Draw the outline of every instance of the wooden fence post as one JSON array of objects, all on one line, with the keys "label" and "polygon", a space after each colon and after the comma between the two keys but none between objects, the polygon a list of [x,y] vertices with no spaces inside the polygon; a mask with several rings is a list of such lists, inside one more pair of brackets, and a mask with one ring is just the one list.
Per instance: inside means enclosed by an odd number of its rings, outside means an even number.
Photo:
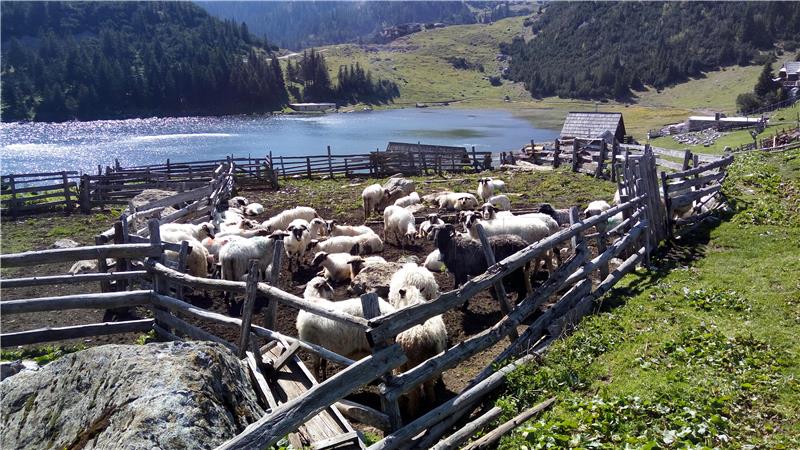
[{"label": "wooden fence post", "polygon": [[692,152],[688,150],[685,150],[684,155],[684,157],[682,165],[682,171],[686,171],[690,168],[690,164],[692,160]]},{"label": "wooden fence post", "polygon": [[476,173],[480,171],[479,166],[477,159],[477,153],[476,155],[475,145],[471,147],[472,152],[473,166],[474,170]]},{"label": "wooden fence post", "polygon": [[13,175],[9,175],[10,188],[11,192],[11,201],[9,207],[11,214],[13,219],[17,220],[19,212],[18,208],[16,188],[15,181],[15,175],[11,174]]},{"label": "wooden fence post", "polygon": [[[273,287],[279,287],[279,276],[281,268],[284,244],[282,235],[276,235],[275,237],[271,237],[274,241],[272,265],[269,282]],[[277,312],[277,301],[273,299],[267,299],[267,307],[263,309],[264,313],[263,321],[264,327],[271,330],[275,330],[275,320]]]},{"label": "wooden fence post", "polygon": [[553,168],[558,168],[560,165],[560,143],[558,139],[555,139],[554,143],[553,162]]},{"label": "wooden fence post", "polygon": [[[127,243],[128,239],[126,235],[126,228],[124,224],[127,220],[127,216],[123,214],[120,219],[114,223],[114,238],[113,240],[114,244],[123,244]],[[118,258],[116,262],[115,271],[119,272],[128,271],[128,260],[124,258]],[[128,280],[124,279],[115,281],[114,291],[125,291],[128,287]]]},{"label": "wooden fence post", "polygon": [[[187,270],[187,265],[188,255],[190,250],[189,245],[187,241],[181,241],[181,247],[178,253],[178,257],[177,270],[185,274]],[[175,283],[176,298],[183,300],[183,285],[179,283]]]},{"label": "wooden fence post", "polygon": [[327,147],[328,166],[330,179],[334,178],[332,166],[332,162],[331,149],[329,144]]},{"label": "wooden fence post", "polygon": [[611,169],[611,181],[616,182],[618,177],[617,170],[617,156],[619,152],[619,144],[616,138],[613,142],[612,146]]},{"label": "wooden fence post", "polygon": [[579,148],[579,144],[577,138],[573,138],[572,160],[572,171],[577,173],[580,162],[578,158]]},{"label": "wooden fence post", "polygon": [[535,144],[533,139],[530,140],[531,145],[531,149],[532,163],[534,164],[538,164],[537,161],[536,155]]},{"label": "wooden fence post", "polygon": [[665,224],[666,230],[666,235],[668,240],[672,240],[674,238],[672,217],[671,210],[671,199],[669,195],[668,188],[668,183],[666,174],[663,170],[661,173],[661,177],[663,196],[665,204],[666,216]]},{"label": "wooden fence post", "polygon": [[311,163],[310,158],[311,157],[306,157],[306,159],[307,175],[308,179],[312,179]]},{"label": "wooden fence post", "polygon": [[74,206],[71,197],[71,193],[69,189],[69,183],[66,171],[63,171],[62,174],[64,193],[66,206],[66,210],[67,214],[71,213]]},{"label": "wooden fence post", "polygon": [[284,180],[286,177],[286,171],[283,157],[282,155],[278,158],[280,158],[281,169]]},{"label": "wooden fence post", "polygon": [[84,174],[81,176],[79,192],[80,200],[80,207],[81,213],[85,214],[89,214],[91,211],[90,186],[89,174]]},{"label": "wooden fence post", "polygon": [[604,139],[601,143],[597,166],[595,173],[595,178],[599,178],[603,177],[603,170],[605,165],[605,161],[607,154],[607,144]]},{"label": "wooden fence post", "polygon": [[249,264],[248,277],[246,285],[246,292],[242,312],[242,317],[240,337],[238,344],[239,358],[244,358],[247,350],[250,337],[250,328],[252,321],[253,311],[258,290],[258,284],[260,276],[257,259],[251,259]]},{"label": "wooden fence post", "polygon": [[[495,256],[483,227],[480,223],[476,223],[476,228],[483,250],[485,258],[487,263],[487,267],[492,267],[496,262]],[[508,315],[514,308],[514,307],[509,300],[501,279],[494,283],[494,287],[501,310],[504,315]],[[518,338],[519,336],[515,328],[509,333],[509,337],[512,342]],[[465,308],[468,302],[465,302],[464,304]]]},{"label": "wooden fence post", "polygon": [[[106,273],[108,270],[108,266],[106,262],[106,258],[104,256],[100,256],[97,261],[98,273]],[[105,280],[100,282],[101,292],[105,293],[111,291],[110,282]],[[102,245],[105,243],[99,234],[95,238],[95,245]]]},{"label": "wooden fence post", "polygon": [[422,173],[427,176],[428,172],[425,154],[420,150],[418,150],[418,153],[421,166]]},{"label": "wooden fence post", "polygon": [[[387,390],[387,385],[390,384],[392,376],[390,372],[383,377],[383,382],[380,387],[380,397],[382,410],[389,418],[391,432],[398,429],[402,426],[402,419],[397,399],[390,399],[384,394]],[[368,320],[381,315],[378,296],[374,293],[368,293],[361,296],[361,300],[362,310],[364,318]],[[387,342],[376,342],[373,346],[373,354],[387,347]]]}]

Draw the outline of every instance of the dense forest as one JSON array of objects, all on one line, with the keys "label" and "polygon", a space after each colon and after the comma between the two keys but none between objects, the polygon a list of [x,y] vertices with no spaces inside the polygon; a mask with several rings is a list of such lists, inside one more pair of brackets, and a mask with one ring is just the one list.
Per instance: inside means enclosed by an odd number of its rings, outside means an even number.
[{"label": "dense forest", "polygon": [[764,63],[761,51],[773,49],[774,43],[786,40],[791,47],[795,47],[800,27],[800,2],[557,2],[548,5],[543,13],[530,22],[535,37],[527,42],[520,38],[502,46],[502,51],[512,57],[507,77],[524,83],[534,97],[555,95],[576,98],[626,98],[646,84],[660,88],[700,76],[705,71],[736,64]]},{"label": "dense forest", "polygon": [[[250,33],[246,25],[216,19],[194,4],[186,2],[12,2],[2,4],[2,121],[34,120],[38,121],[89,120],[103,118],[204,114],[214,115],[264,112],[280,109],[290,100],[280,63],[273,52],[278,49]],[[383,80],[373,80],[371,74],[358,68],[347,68],[339,85],[333,86],[329,81],[315,86],[313,77],[292,76],[293,98],[341,102],[384,102],[398,96],[397,85]],[[320,57],[321,64],[303,64],[316,70],[326,67]]]},{"label": "dense forest", "polygon": [[416,1],[301,1],[251,2],[245,1],[227,2],[197,2],[210,13],[222,18],[244,21],[253,32],[260,36],[265,35],[282,48],[299,49],[323,45],[350,42],[371,42],[380,41],[380,31],[385,27],[407,23],[426,23],[439,22],[449,24],[463,24],[494,20],[523,12],[518,8],[511,9],[506,2]]}]

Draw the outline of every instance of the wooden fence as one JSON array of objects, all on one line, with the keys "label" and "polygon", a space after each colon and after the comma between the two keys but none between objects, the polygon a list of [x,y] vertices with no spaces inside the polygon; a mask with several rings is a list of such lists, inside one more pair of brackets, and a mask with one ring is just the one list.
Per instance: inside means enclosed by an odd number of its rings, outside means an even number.
[{"label": "wooden fence", "polygon": [[[104,333],[152,329],[165,339],[196,339],[216,341],[228,347],[248,364],[256,393],[268,407],[265,415],[219,449],[265,448],[287,435],[318,420],[338,424],[316,448],[358,448],[363,445],[338,411],[350,410],[351,416],[385,430],[387,435],[369,449],[425,448],[446,446],[449,438],[441,439],[460,419],[473,412],[488,395],[502,385],[506,373],[534,358],[530,355],[558,337],[565,326],[579,321],[624,276],[648,260],[655,249],[671,235],[670,227],[686,225],[668,219],[678,206],[694,204],[705,195],[718,192],[731,157],[670,174],[662,172],[663,186],[659,187],[655,155],[649,147],[638,154],[628,153],[617,166],[621,203],[598,215],[580,221],[575,207],[570,211],[571,225],[498,262],[489,250],[486,254],[489,270],[433,300],[381,316],[375,293],[361,296],[364,317],[356,317],[307,300],[280,289],[277,275],[281,269],[282,241],[276,236],[273,270],[266,281],[251,276],[246,283],[194,277],[164,263],[164,250],[170,249],[160,240],[158,219],[148,221],[149,236],[126,243],[125,220],[115,225],[114,244],[0,256],[0,265],[10,267],[87,258],[115,257],[123,272],[90,274],[77,280],[114,282],[119,292],[20,300],[0,301],[0,314],[78,308],[109,308],[149,305],[153,318],[134,321],[0,334],[0,346],[17,345]],[[408,359],[395,341],[397,334],[462,305],[480,292],[496,287],[499,305],[504,314],[494,326],[395,376],[390,372]],[[374,352],[357,362],[314,344],[273,331],[278,302],[363,331]],[[509,337],[512,342],[456,396],[408,423],[403,423],[399,410],[399,397]],[[555,249],[568,247],[564,260],[538,288],[512,303],[502,288],[502,279]],[[245,296],[241,320],[193,306],[181,299],[183,289],[191,288]],[[343,367],[340,373],[317,385],[295,354],[302,349]],[[336,404],[341,398],[373,381],[380,382],[381,411],[357,404]],[[277,399],[275,391],[280,370],[297,370],[307,382],[292,398]],[[13,279],[3,281],[2,288],[67,281],[63,278]],[[235,343],[208,331],[205,322],[240,331]],[[253,305],[257,295],[267,299],[263,326],[253,325]],[[145,280],[151,288],[122,291],[134,287],[130,280]],[[623,216],[611,230],[606,227],[609,218]],[[616,257],[623,261],[612,270],[609,263]],[[178,247],[185,261],[186,243]],[[521,334],[516,331],[522,324],[529,324]],[[589,242],[594,240],[596,252],[590,251]],[[660,200],[662,190],[665,195],[665,207]],[[697,213],[695,223],[704,219]],[[268,343],[259,348],[258,340]]]},{"label": "wooden fence", "polygon": [[59,172],[3,175],[1,179],[2,194],[4,198],[0,202],[1,206],[0,213],[9,214],[15,219],[20,215],[61,209],[70,213],[74,208],[78,200],[77,179],[78,172],[72,171]]}]

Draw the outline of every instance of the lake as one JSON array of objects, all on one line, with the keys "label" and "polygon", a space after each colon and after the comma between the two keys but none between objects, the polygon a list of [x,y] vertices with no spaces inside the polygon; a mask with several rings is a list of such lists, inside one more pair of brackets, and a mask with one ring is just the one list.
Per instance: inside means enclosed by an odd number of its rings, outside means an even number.
[{"label": "lake", "polygon": [[123,166],[163,163],[169,158],[173,162],[207,159],[223,159],[226,155],[245,156],[263,156],[271,151],[276,156],[324,154],[329,144],[333,154],[367,153],[378,148],[384,151],[389,141],[475,147],[477,151],[501,152],[520,148],[532,139],[536,141],[552,141],[559,133],[555,130],[541,129],[505,110],[480,110],[416,108],[379,111],[318,115],[245,116],[158,118],[57,123],[1,123],[0,128],[2,139],[2,174],[76,170],[96,172],[97,165],[113,165],[116,157]]}]

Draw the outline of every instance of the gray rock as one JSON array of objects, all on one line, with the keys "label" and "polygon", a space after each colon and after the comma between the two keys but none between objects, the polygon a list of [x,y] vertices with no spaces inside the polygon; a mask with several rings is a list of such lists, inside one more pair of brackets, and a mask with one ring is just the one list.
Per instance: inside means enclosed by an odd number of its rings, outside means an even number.
[{"label": "gray rock", "polygon": [[138,210],[142,207],[154,201],[173,196],[177,194],[177,192],[158,189],[146,189],[136,196],[131,200],[133,204],[136,208]]},{"label": "gray rock", "polygon": [[403,264],[399,263],[388,262],[386,263],[375,263],[365,266],[354,278],[351,283],[349,290],[353,295],[360,295],[369,292],[375,292],[381,297],[385,298],[388,296],[390,279],[393,274],[402,268]]},{"label": "gray rock", "polygon": [[[98,272],[97,260],[79,260],[72,265],[68,273],[75,275],[87,273],[94,273]],[[109,268],[115,266],[115,259],[106,258],[106,263]]]},{"label": "gray rock", "polygon": [[1,448],[51,449],[62,448],[109,449],[208,449],[216,447],[237,434],[264,414],[256,399],[247,374],[239,359],[222,345],[208,342],[172,342],[143,345],[106,345],[67,355],[45,366],[37,372],[22,372],[0,382],[3,433],[0,442]]},{"label": "gray rock", "polygon": [[56,249],[64,249],[75,248],[81,246],[81,244],[71,239],[65,239],[60,239],[56,241],[51,246],[51,248]]},{"label": "gray rock", "polygon": [[390,191],[395,191],[399,190],[403,192],[402,196],[409,195],[410,193],[415,191],[415,182],[409,179],[392,177],[387,180],[382,186]]}]

